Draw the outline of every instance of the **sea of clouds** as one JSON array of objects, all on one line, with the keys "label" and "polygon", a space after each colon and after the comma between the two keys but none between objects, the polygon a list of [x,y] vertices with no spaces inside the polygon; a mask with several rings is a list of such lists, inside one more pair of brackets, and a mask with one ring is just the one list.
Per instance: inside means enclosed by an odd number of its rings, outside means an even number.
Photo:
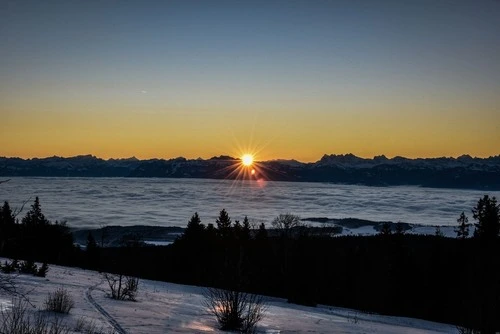
[{"label": "sea of clouds", "polygon": [[412,186],[376,187],[322,183],[237,181],[225,180],[151,178],[64,178],[16,177],[0,185],[0,200],[9,202],[12,208],[20,208],[23,202],[30,200],[19,217],[23,216],[36,196],[40,198],[42,209],[47,218],[53,221],[66,221],[73,228],[96,228],[103,225],[120,225],[185,226],[194,212],[198,212],[204,224],[214,223],[220,209],[225,208],[233,219],[242,220],[245,215],[254,223],[270,223],[279,213],[292,213],[304,218],[318,217],[337,218],[351,217],[376,221],[398,221],[427,225],[456,225],[456,220],[463,210],[472,222],[471,209],[484,194],[500,197],[500,192],[488,192],[473,190],[424,188]]}]

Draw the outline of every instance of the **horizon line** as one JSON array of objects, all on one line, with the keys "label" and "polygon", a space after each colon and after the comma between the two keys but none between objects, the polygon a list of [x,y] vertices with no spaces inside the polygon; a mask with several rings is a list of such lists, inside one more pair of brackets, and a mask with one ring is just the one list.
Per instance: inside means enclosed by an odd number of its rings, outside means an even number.
[{"label": "horizon line", "polygon": [[[62,156],[64,155],[36,156],[29,157],[13,156],[7,156],[1,155],[0,158],[30,160],[38,159],[59,158],[67,159],[81,157],[91,157],[105,161],[114,160],[124,160],[135,159],[140,161],[155,160],[173,160],[177,159],[196,160],[209,160],[217,158],[226,157],[230,158],[233,160],[241,160],[241,157],[237,157],[227,154],[215,155],[205,158],[199,156],[195,158],[182,156],[170,157],[155,157],[139,158],[134,155],[126,157],[113,157],[105,158],[89,153],[85,154],[81,154]],[[425,159],[438,159],[442,158],[451,159],[456,159],[467,156],[476,159],[484,159],[500,157],[500,153],[496,155],[482,156],[476,156],[466,153],[454,156],[431,156],[409,157],[401,155],[388,156],[384,154],[375,155],[371,157],[361,156],[351,153],[329,153],[331,154],[324,153],[319,159],[312,161],[303,161],[292,158],[278,158],[263,160],[257,160],[258,162],[281,161],[296,161],[302,163],[316,163],[326,156],[351,156],[366,160],[372,160],[384,157],[389,160],[396,158],[402,158],[410,160]]]}]

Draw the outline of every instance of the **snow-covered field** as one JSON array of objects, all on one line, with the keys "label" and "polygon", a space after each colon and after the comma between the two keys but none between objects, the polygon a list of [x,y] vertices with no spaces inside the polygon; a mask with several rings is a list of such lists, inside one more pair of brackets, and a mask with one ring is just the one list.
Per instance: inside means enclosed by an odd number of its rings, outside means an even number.
[{"label": "snow-covered field", "polygon": [[[85,319],[88,323],[93,322],[96,326],[112,330],[116,333],[146,334],[167,333],[218,333],[217,323],[204,305],[203,288],[141,279],[137,301],[116,301],[107,296],[107,284],[98,272],[50,265],[49,271],[45,279],[28,275],[19,275],[16,279],[19,288],[28,295],[33,307],[29,307],[29,312],[40,312],[44,307],[44,302],[48,294],[63,286],[75,300],[75,305],[69,315],[60,316],[68,327],[75,328],[78,321]],[[264,333],[458,333],[453,325],[437,323],[416,319],[368,314],[353,310],[326,306],[310,307],[288,304],[285,300],[276,298],[267,298],[268,307],[264,318],[258,325],[257,332]],[[0,293],[0,305],[6,313],[10,311],[11,297]]]}]

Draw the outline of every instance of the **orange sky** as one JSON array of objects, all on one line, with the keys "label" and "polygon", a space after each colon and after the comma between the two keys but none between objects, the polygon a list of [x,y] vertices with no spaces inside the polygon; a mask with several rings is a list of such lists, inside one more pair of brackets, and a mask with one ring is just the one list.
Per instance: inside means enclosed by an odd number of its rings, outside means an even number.
[{"label": "orange sky", "polygon": [[[324,154],[352,153],[365,157],[383,154],[390,156],[400,155],[410,157],[456,156],[466,153],[476,156],[498,155],[498,123],[493,114],[489,123],[480,118],[463,116],[460,120],[453,120],[457,109],[450,113],[450,119],[441,120],[443,116],[421,115],[416,112],[400,113],[362,111],[346,115],[333,113],[325,115],[321,118],[308,118],[307,113],[280,111],[263,113],[242,112],[241,116],[233,117],[231,112],[221,114],[207,110],[201,115],[193,113],[149,114],[130,112],[106,111],[46,111],[2,112],[1,134],[1,155],[22,157],[69,156],[81,154],[91,154],[104,158],[111,158],[135,156],[139,158],[170,158],[179,156],[208,158],[212,156],[226,154],[237,156],[247,151],[254,152],[259,160],[282,158],[292,158],[302,161],[316,161]],[[79,109],[75,105],[72,110]]]},{"label": "orange sky", "polygon": [[259,160],[284,158],[315,162],[324,154],[352,153],[364,157],[379,155],[417,157],[458,156],[462,154],[483,157],[500,154],[500,22],[500,2],[482,2],[478,6],[466,1],[433,3],[431,10],[420,2],[381,2],[377,5],[347,1],[329,2],[263,2],[258,4],[214,2],[188,6],[182,1],[160,2],[146,6],[131,2],[115,8],[115,3],[58,3],[40,4],[37,0],[7,5],[0,20],[0,38],[3,42],[0,60],[0,156],[35,157],[92,154],[103,158],[136,157],[140,158],[209,157],[220,155],[240,155],[246,151],[256,152]]}]

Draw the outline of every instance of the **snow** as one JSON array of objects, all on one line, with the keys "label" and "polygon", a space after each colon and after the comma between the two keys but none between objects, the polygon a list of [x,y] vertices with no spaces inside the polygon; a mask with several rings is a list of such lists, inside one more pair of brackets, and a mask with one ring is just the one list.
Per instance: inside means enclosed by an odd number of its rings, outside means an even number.
[{"label": "snow", "polygon": [[[30,301],[36,308],[29,308],[29,312],[35,312],[43,309],[44,301],[48,294],[61,287],[65,288],[74,299],[75,305],[69,314],[61,317],[70,328],[74,328],[79,319],[84,319],[106,329],[115,328],[116,333],[150,334],[163,333],[221,333],[214,318],[204,305],[203,288],[199,287],[147,280],[140,280],[139,294],[136,302],[111,300],[107,295],[107,285],[100,274],[93,271],[50,265],[46,279],[27,275],[20,275],[16,278],[19,288],[28,293]],[[450,325],[409,318],[385,316],[365,313],[354,310],[327,306],[309,307],[291,304],[280,298],[266,298],[268,306],[264,318],[258,325],[257,332],[262,333],[416,333],[457,333],[456,327]],[[0,307],[9,312],[11,297],[0,293]]]},{"label": "snow", "polygon": [[375,230],[373,226],[367,225],[366,226],[362,226],[357,228],[353,228],[349,229],[344,227],[342,231],[343,232],[338,235],[354,235],[365,236],[374,235],[378,233],[379,232]]},{"label": "snow", "polygon": [[166,246],[171,244],[174,242],[170,241],[152,240],[144,240],[143,242],[148,245],[162,246]]}]

